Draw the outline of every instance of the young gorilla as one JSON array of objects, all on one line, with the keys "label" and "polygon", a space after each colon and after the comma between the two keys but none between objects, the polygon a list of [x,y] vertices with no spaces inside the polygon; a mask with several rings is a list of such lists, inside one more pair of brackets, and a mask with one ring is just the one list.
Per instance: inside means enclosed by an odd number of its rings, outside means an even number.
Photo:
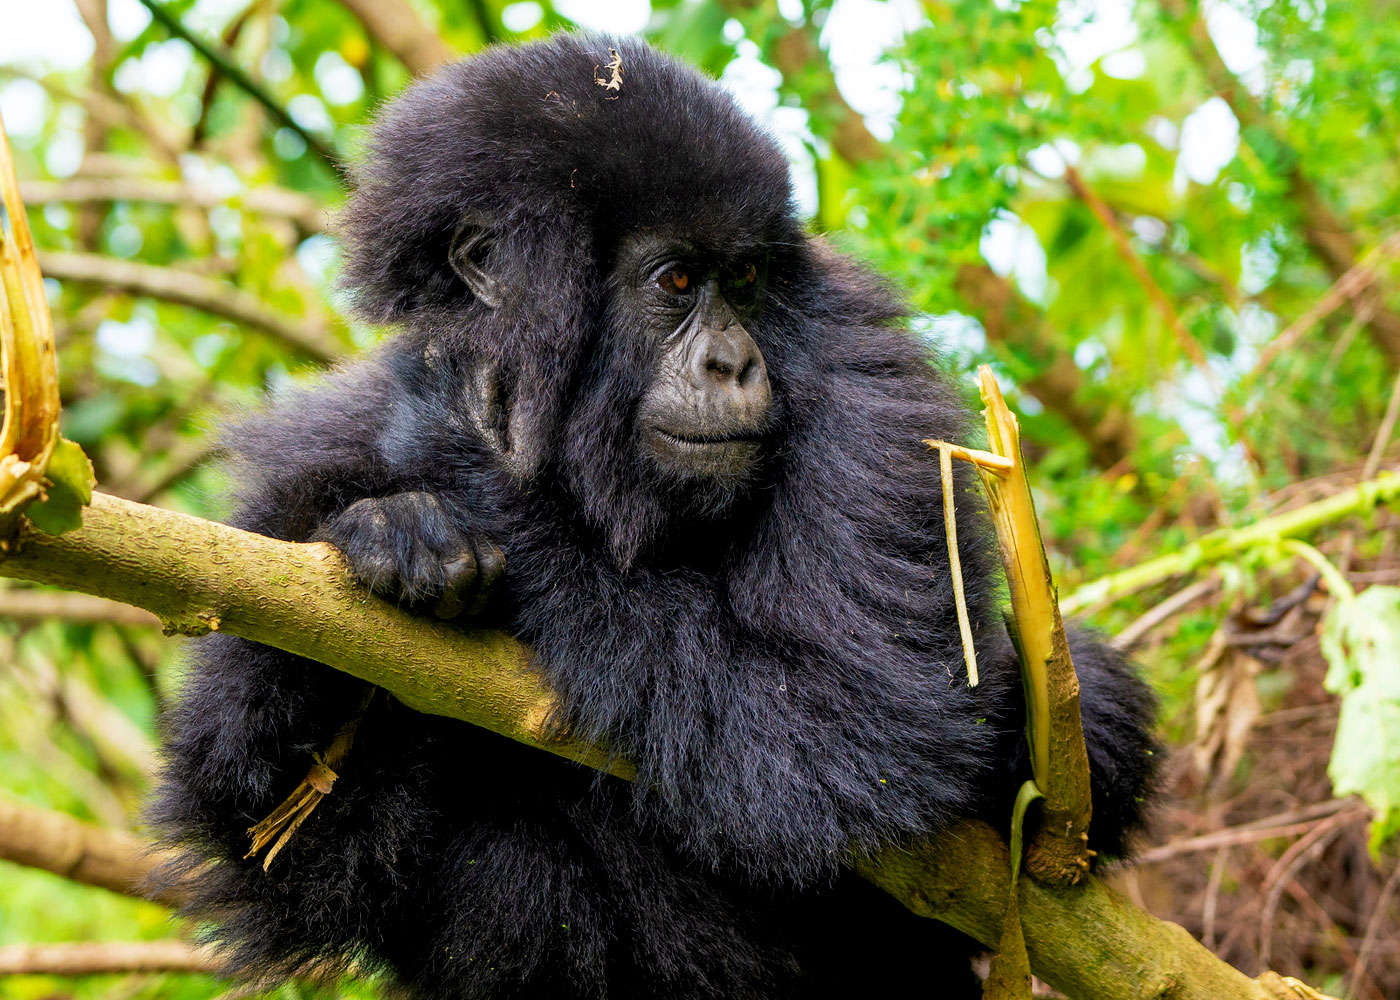
[{"label": "young gorilla", "polygon": [[[999,573],[968,474],[958,471],[960,553],[983,680],[967,687],[950,583],[939,478],[920,438],[967,439],[967,416],[882,283],[806,234],[792,207],[784,156],[715,83],[636,42],[563,35],[531,47],[494,49],[416,85],[384,113],[344,220],[346,280],[366,318],[403,327],[396,339],[238,430],[246,487],[235,524],[282,539],[329,539],[373,591],[433,613],[506,629],[532,645],[575,733],[605,741],[639,768],[631,786],[453,720],[416,714],[382,694],[371,703],[334,790],[265,873],[246,853],[246,830],[280,803],[363,700],[364,684],[319,664],[230,637],[205,638],[170,726],[169,761],[155,819],[199,871],[195,912],[213,916],[243,969],[288,971],[309,960],[354,956],[388,965],[422,997],[773,997],[872,993],[932,974],[949,997],[976,996],[971,941],[912,915],[841,869],[853,846],[868,849],[971,815],[1004,824],[1026,765],[1019,672],[999,614]],[[1102,645],[1074,640],[1093,775],[1095,847],[1118,853],[1151,778],[1150,695]],[[599,85],[611,46],[621,54],[621,90]]]}]

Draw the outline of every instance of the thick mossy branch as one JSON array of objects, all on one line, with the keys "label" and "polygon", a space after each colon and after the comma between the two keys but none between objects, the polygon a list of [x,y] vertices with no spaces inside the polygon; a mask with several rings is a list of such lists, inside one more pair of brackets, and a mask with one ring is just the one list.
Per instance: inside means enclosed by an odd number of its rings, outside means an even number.
[{"label": "thick mossy branch", "polygon": [[[200,519],[96,494],[80,529],[55,537],[25,526],[16,551],[0,559],[0,576],[51,584],[128,603],[153,611],[173,631],[197,633],[215,628],[318,660],[383,687],[415,710],[466,720],[521,742],[629,778],[632,770],[600,748],[551,732],[546,723],[557,701],[532,668],[529,648],[501,633],[465,630],[406,614],[371,596],[349,578],[340,555],[327,545],[280,542]],[[1155,919],[1091,877],[1076,886],[1058,889],[1023,880],[1021,906],[1032,967],[1043,979],[1081,1000],[1138,1000],[1149,996],[1182,1000],[1270,1000],[1279,996],[1220,961],[1179,927]],[[892,849],[858,863],[860,873],[922,915],[942,920],[991,946],[998,940],[1007,904],[1008,857],[999,836],[987,825],[967,821],[945,831],[933,842]]]},{"label": "thick mossy branch", "polygon": [[317,660],[382,687],[414,710],[461,719],[592,766],[630,777],[631,767],[592,745],[550,731],[548,723],[557,701],[530,668],[530,650],[499,632],[463,629],[410,615],[372,596],[349,577],[342,556],[330,545],[287,543],[169,511],[95,493],[81,530],[53,537],[26,525],[17,551],[0,562],[0,575],[63,587],[146,608],[158,616],[168,632],[188,634],[224,631]]}]

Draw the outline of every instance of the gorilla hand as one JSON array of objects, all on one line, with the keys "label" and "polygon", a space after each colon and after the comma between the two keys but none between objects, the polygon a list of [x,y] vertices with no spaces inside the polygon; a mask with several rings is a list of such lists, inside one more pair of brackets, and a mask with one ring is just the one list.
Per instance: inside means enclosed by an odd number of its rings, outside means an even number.
[{"label": "gorilla hand", "polygon": [[380,498],[366,498],[355,502],[321,526],[316,538],[330,542],[346,556],[353,574],[376,594],[392,601],[402,601],[444,619],[480,613],[488,603],[505,569],[505,559],[499,547],[486,537],[469,537],[456,527],[435,495],[424,492],[406,492]]}]

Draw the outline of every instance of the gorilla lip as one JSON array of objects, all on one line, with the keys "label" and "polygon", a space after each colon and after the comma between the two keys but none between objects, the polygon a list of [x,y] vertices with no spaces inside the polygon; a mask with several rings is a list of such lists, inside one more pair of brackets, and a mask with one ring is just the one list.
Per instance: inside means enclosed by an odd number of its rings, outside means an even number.
[{"label": "gorilla lip", "polygon": [[696,448],[728,445],[733,444],[759,444],[760,436],[755,432],[738,432],[707,435],[681,435],[659,428],[653,428],[654,432],[671,443],[686,447]]}]

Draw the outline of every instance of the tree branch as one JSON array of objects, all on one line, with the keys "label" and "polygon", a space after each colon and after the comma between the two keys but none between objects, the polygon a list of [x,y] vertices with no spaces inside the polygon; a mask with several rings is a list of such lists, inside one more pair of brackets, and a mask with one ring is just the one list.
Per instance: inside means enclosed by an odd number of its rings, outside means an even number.
[{"label": "tree branch", "polygon": [[548,730],[547,723],[558,702],[531,668],[532,655],[526,646],[499,632],[462,629],[418,618],[370,595],[347,575],[342,555],[330,545],[290,543],[97,493],[80,529],[57,537],[25,525],[16,551],[0,562],[0,575],[55,585],[143,607],[156,613],[168,632],[187,634],[224,631],[315,659],[377,685],[418,711],[462,719],[508,737],[629,778],[633,769],[597,747]]},{"label": "tree branch", "polygon": [[148,627],[161,625],[158,618],[139,608],[80,593],[12,588],[0,589],[0,618],[27,621],[55,618],[76,623],[104,623]]},{"label": "tree branch", "polygon": [[51,251],[40,254],[40,265],[46,277],[96,285],[134,295],[156,298],[208,312],[263,331],[298,352],[321,362],[329,362],[344,353],[344,348],[335,342],[324,324],[316,319],[284,317],[270,310],[254,295],[234,286],[197,274],[132,262],[94,254]]},{"label": "tree branch", "polygon": [[18,974],[68,976],[169,972],[195,972],[218,973],[219,964],[213,951],[176,939],[149,941],[90,941],[73,943],[19,944],[0,947],[0,975]]},{"label": "tree branch", "polygon": [[[286,543],[184,515],[95,494],[81,528],[57,537],[23,526],[16,551],[0,560],[0,575],[73,588],[146,607],[177,631],[198,632],[214,628],[310,657],[381,686],[416,710],[462,719],[538,748],[630,778],[632,769],[603,750],[547,728],[556,700],[532,668],[529,648],[500,633],[462,629],[409,615],[371,596],[350,580],[341,555],[325,543]],[[1175,1000],[1265,1000],[1279,996],[1212,955],[1180,927],[1157,920],[1091,877],[1076,887],[1054,889],[1023,878],[1021,903],[1032,966],[1041,977],[1072,995],[1099,1000],[1139,1000],[1144,996],[1170,996]],[[1007,903],[1008,857],[998,834],[985,824],[964,821],[943,832],[935,842],[891,848],[857,863],[857,871],[920,915],[941,919],[991,946],[999,937]],[[70,851],[29,862],[62,835],[21,837],[18,860],[65,872],[77,870]],[[83,878],[99,884],[129,885],[130,855],[122,874]],[[16,809],[0,800],[0,851],[5,850],[5,811]],[[64,819],[67,837],[82,824]]]},{"label": "tree branch", "polygon": [[428,74],[439,66],[456,58],[456,53],[440,36],[423,22],[406,0],[341,0],[341,4],[359,19],[369,34],[391,52],[413,73],[420,76]]},{"label": "tree branch", "polygon": [[1236,554],[1309,532],[1353,514],[1365,513],[1380,504],[1393,502],[1400,497],[1400,473],[1388,471],[1373,479],[1364,481],[1324,499],[1236,528],[1227,528],[1202,536],[1177,551],[1095,580],[1080,587],[1060,601],[1062,613],[1072,615],[1104,602],[1112,601],[1202,566],[1222,561]]},{"label": "tree branch", "polygon": [[198,185],[136,177],[111,177],[77,176],[60,181],[22,181],[20,188],[23,201],[30,206],[61,202],[84,204],[118,201],[135,201],[174,205],[193,205],[203,208],[226,205],[249,212],[286,218],[307,234],[322,232],[327,228],[325,207],[315,199],[298,192],[272,186],[257,187],[231,195],[225,195]]},{"label": "tree branch", "polygon": [[[0,796],[0,859],[48,871],[68,879],[126,895],[141,897],[140,887],[162,858],[136,837],[117,830],[90,825],[63,814],[20,803]],[[177,908],[184,900],[184,894],[171,890],[155,897],[155,901]]]}]

